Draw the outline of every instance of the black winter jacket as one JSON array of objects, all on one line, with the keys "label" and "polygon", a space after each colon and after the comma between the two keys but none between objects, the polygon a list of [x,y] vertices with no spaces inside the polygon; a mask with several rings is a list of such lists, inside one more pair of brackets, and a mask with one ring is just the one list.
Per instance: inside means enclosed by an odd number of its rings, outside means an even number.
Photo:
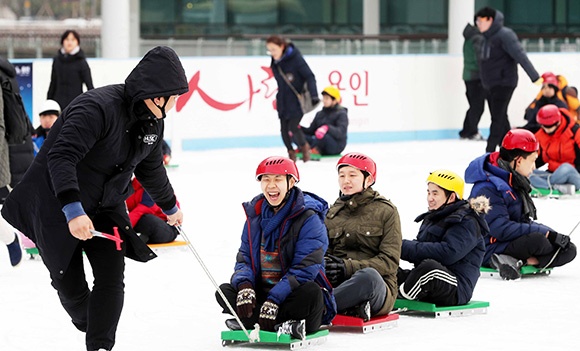
[{"label": "black winter jacket", "polygon": [[94,89],[93,85],[90,68],[88,64],[84,53],[81,48],[78,53],[73,55],[64,54],[59,50],[58,54],[53,59],[51,78],[49,89],[47,95],[47,99],[51,99],[58,102],[62,111],[66,108],[74,98],[83,93],[83,84],[85,84],[88,90]]},{"label": "black winter jacket", "polygon": [[124,202],[132,190],[130,182],[133,173],[155,202],[164,210],[171,210],[177,204],[163,164],[161,146],[164,122],[154,117],[142,101],[154,97],[182,94],[188,91],[188,83],[182,65],[174,51],[166,47],[157,47],[148,52],[130,74],[124,84],[111,85],[92,90],[78,97],[61,115],[51,129],[47,139],[24,178],[8,197],[1,213],[6,220],[33,240],[39,248],[43,259],[54,278],[64,274],[79,241],[70,234],[66,219],[61,209],[68,204],[79,200],[87,214],[92,220],[97,214],[109,213],[109,217],[115,219],[128,242],[126,256],[143,262],[156,257],[128,226],[129,221]]},{"label": "black winter jacket", "polygon": [[286,48],[282,57],[279,61],[271,60],[271,67],[278,86],[278,92],[276,96],[276,104],[279,118],[284,119],[298,118],[303,116],[302,109],[298,98],[289,85],[288,85],[280,72],[280,70],[285,74],[292,85],[297,92],[301,93],[306,83],[310,93],[313,98],[318,96],[315,77],[299,50],[290,42]]},{"label": "black winter jacket", "polygon": [[503,26],[504,20],[504,16],[500,11],[496,11],[496,15],[491,26],[487,31],[483,33],[484,39],[480,55],[480,73],[483,86],[488,89],[498,86],[516,87],[518,79],[517,64],[519,63],[533,82],[537,81],[540,77],[538,73],[530,62],[515,33],[512,29]]},{"label": "black winter jacket", "polygon": [[476,284],[480,274],[480,269],[485,251],[485,245],[483,237],[489,233],[489,229],[483,215],[489,210],[489,200],[483,196],[475,199],[471,199],[469,203],[465,200],[457,201],[438,210],[430,211],[421,215],[414,220],[418,222],[423,221],[416,240],[403,240],[401,255],[401,259],[417,264],[426,259],[434,259],[443,265],[456,275],[458,283],[457,290],[458,305],[465,304],[470,301]]},{"label": "black winter jacket", "polygon": [[347,139],[348,119],[347,112],[348,114],[348,109],[338,104],[330,108],[324,108],[315,115],[315,117],[309,127],[301,127],[301,128],[305,135],[314,135],[317,129],[326,124],[329,128],[327,132],[330,135],[335,139],[342,150],[346,147]]}]

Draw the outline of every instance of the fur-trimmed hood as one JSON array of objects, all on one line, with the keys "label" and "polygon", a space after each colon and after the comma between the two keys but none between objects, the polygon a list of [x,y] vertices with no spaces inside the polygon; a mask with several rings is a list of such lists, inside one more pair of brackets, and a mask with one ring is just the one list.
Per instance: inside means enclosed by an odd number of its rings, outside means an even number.
[{"label": "fur-trimmed hood", "polygon": [[491,207],[490,202],[488,198],[482,195],[479,196],[474,198],[470,198],[468,201],[471,208],[476,212],[480,214],[487,214],[491,209]]}]

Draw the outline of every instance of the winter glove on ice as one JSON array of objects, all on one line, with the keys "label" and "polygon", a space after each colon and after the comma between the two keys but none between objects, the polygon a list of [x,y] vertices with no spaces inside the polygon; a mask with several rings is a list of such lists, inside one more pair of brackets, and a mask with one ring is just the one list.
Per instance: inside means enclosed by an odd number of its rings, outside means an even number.
[{"label": "winter glove on ice", "polygon": [[322,125],[322,126],[318,128],[315,132],[315,135],[317,139],[322,139],[325,135],[327,132],[329,128],[328,125]]},{"label": "winter glove on ice", "polygon": [[558,233],[554,231],[549,231],[547,237],[550,242],[554,245],[559,247],[564,250],[568,249],[570,245],[570,240],[569,236]]},{"label": "winter glove on ice", "polygon": [[346,274],[346,270],[344,260],[335,256],[331,255],[327,255],[324,259],[325,259],[325,265],[326,275],[330,282],[332,286],[336,287],[342,283],[345,279]]},{"label": "winter glove on ice", "polygon": [[274,331],[274,327],[276,323],[275,323],[279,308],[277,304],[269,300],[267,300],[262,306],[260,310],[259,318],[258,322],[261,330]]},{"label": "winter glove on ice", "polygon": [[256,305],[256,294],[250,283],[244,283],[240,285],[236,300],[237,312],[240,318],[250,318]]}]

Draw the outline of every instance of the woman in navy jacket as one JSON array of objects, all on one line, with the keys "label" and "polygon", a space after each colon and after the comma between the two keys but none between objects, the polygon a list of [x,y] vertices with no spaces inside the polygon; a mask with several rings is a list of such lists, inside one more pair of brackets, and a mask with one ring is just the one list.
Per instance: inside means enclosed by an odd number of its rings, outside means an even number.
[{"label": "woman in navy jacket", "polygon": [[[262,193],[249,202],[243,204],[247,218],[243,231],[241,245],[236,259],[235,270],[230,283],[222,284],[220,288],[232,306],[236,306],[236,312],[246,328],[251,329],[258,322],[262,330],[274,331],[275,325],[291,320],[305,320],[306,333],[316,332],[322,324],[329,324],[336,312],[332,290],[326,278],[323,263],[323,258],[328,246],[328,241],[324,220],[328,207],[327,203],[316,195],[302,191],[294,185],[299,181],[299,174],[294,162],[286,157],[272,156],[261,162],[256,172],[256,179],[261,183]],[[217,292],[216,297],[225,314],[231,313]]]},{"label": "woman in navy jacket", "polygon": [[[271,68],[278,85],[278,92],[276,96],[276,106],[281,125],[281,133],[282,139],[288,151],[289,158],[296,162],[296,155],[292,143],[292,137],[298,145],[303,155],[303,159],[306,163],[310,158],[310,146],[306,140],[304,134],[300,129],[299,124],[303,116],[302,108],[299,100],[294,90],[299,93],[303,91],[305,83],[311,95],[313,105],[319,104],[320,100],[318,96],[315,77],[299,50],[292,43],[288,43],[282,38],[278,36],[271,36],[266,41],[267,48],[272,57],[271,64]],[[286,81],[287,80],[292,84],[293,90]]]}]

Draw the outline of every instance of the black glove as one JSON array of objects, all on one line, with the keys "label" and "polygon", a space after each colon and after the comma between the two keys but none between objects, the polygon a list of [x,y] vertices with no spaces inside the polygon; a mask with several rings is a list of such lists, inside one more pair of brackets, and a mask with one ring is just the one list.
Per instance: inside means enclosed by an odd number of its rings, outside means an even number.
[{"label": "black glove", "polygon": [[237,313],[240,318],[250,318],[256,305],[256,294],[250,283],[244,283],[239,286],[239,290],[236,299]]},{"label": "black glove", "polygon": [[320,99],[317,97],[313,97],[312,100],[312,105],[315,106],[319,104],[320,103]]},{"label": "black glove", "polygon": [[570,245],[570,239],[568,235],[564,235],[556,232],[554,231],[549,231],[547,235],[548,240],[554,245],[559,247],[564,250],[568,249]]},{"label": "black glove", "polygon": [[332,286],[336,287],[342,283],[345,279],[346,274],[346,270],[344,260],[332,255],[328,255],[324,257],[326,275]]},{"label": "black glove", "polygon": [[261,330],[273,331],[276,324],[276,318],[278,313],[279,307],[277,304],[269,300],[267,300],[262,306],[260,310],[259,318],[258,322]]}]

